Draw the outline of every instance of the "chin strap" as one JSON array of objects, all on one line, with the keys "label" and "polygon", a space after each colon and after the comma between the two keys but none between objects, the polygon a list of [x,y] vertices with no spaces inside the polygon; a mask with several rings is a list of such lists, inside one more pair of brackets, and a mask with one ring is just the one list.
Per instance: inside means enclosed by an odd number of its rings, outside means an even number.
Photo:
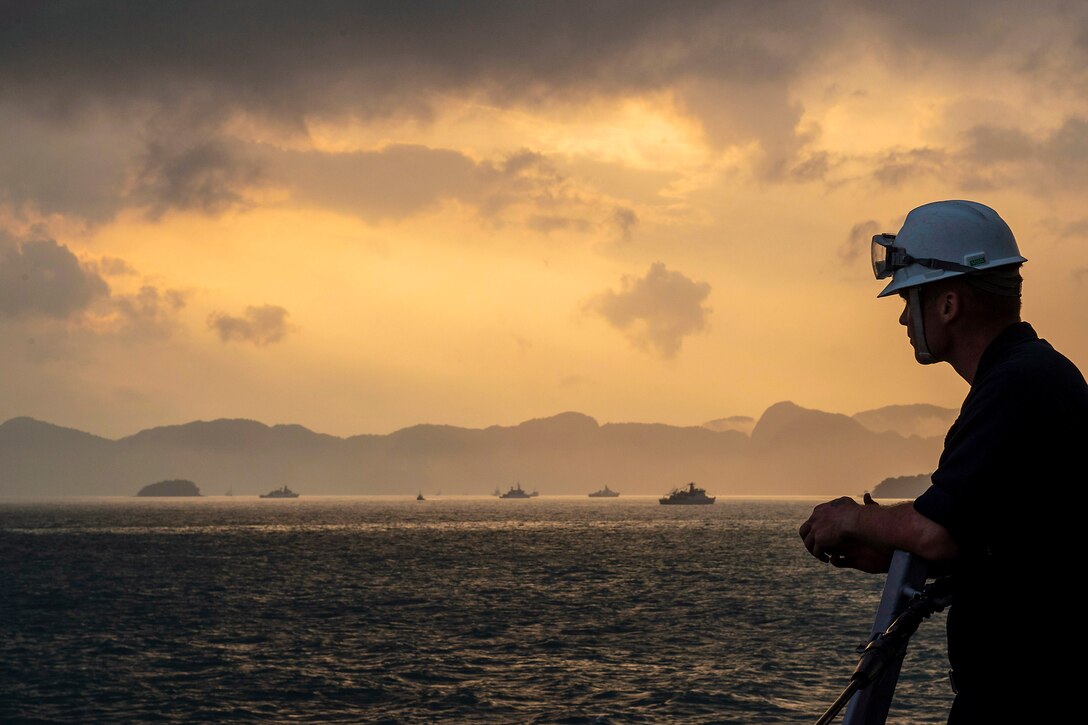
[{"label": "chin strap", "polygon": [[908,293],[909,321],[911,336],[914,344],[916,360],[921,364],[926,365],[938,362],[929,349],[926,338],[920,286],[916,286],[909,289]]}]

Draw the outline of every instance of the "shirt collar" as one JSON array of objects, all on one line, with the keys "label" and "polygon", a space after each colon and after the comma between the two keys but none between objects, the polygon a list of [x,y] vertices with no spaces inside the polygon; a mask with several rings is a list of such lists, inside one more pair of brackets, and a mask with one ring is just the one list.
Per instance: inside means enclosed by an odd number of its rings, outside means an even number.
[{"label": "shirt collar", "polygon": [[1005,358],[1012,348],[1025,342],[1035,341],[1039,339],[1037,334],[1029,323],[1021,321],[1006,327],[988,346],[981,357],[974,378],[976,382],[988,369],[1001,360]]}]

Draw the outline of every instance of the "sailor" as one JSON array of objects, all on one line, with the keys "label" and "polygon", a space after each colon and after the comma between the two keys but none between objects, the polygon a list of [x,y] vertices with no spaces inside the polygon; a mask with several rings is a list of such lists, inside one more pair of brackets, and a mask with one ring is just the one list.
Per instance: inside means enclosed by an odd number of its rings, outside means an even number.
[{"label": "sailor", "polygon": [[954,574],[955,596],[947,620],[950,673],[955,697],[948,722],[1050,722],[1041,710],[1063,702],[1079,710],[1079,692],[1062,687],[1063,660],[1080,655],[1081,627],[1056,573],[1071,579],[1080,569],[1075,538],[1088,430],[1088,387],[1079,370],[1020,318],[1023,257],[1007,224],[991,208],[971,201],[941,201],[911,210],[898,234],[879,234],[872,241],[873,270],[878,279],[892,278],[879,297],[897,294],[905,301],[900,318],[919,364],[948,363],[971,387],[949,433],[930,487],[912,503],[880,507],[866,494],[861,506],[848,496],[819,505],[799,530],[808,551],[823,562],[870,572],[886,571],[893,549],[905,550],[933,562],[934,570]]}]

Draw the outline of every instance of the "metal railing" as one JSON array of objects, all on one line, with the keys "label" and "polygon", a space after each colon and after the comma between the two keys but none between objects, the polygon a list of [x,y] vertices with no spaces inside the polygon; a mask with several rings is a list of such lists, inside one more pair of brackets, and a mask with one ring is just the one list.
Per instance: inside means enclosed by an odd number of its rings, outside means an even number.
[{"label": "metal railing", "polygon": [[[870,636],[870,641],[879,634],[883,633],[906,608],[911,599],[920,592],[925,583],[929,563],[904,551],[896,551],[893,555],[884,589]],[[868,687],[855,693],[847,707],[843,725],[883,725],[887,717],[897,682],[901,664],[900,659],[889,666],[883,675]]]}]

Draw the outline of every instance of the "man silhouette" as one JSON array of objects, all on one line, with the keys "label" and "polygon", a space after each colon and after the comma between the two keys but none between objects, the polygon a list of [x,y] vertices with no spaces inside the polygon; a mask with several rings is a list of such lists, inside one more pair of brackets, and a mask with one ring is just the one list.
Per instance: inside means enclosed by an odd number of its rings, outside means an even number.
[{"label": "man silhouette", "polygon": [[1088,386],[1078,369],[1020,319],[1022,257],[1009,226],[990,208],[971,201],[941,201],[912,210],[899,233],[873,237],[873,268],[878,279],[893,277],[879,297],[898,293],[906,302],[901,319],[919,364],[946,362],[971,386],[958,418],[949,431],[931,486],[915,502],[879,507],[866,493],[863,506],[847,496],[818,506],[799,530],[807,549],[821,561],[871,572],[886,571],[892,550],[901,549],[923,557],[954,576],[955,593],[946,624],[954,697],[949,723],[1004,722],[1027,716],[1040,723],[1040,703],[1072,702],[1071,691],[1061,689],[1061,658],[1070,654],[1079,624],[1049,574],[1050,566],[1068,576],[1077,568],[1072,480],[1085,478],[1080,468],[1088,438]]}]

